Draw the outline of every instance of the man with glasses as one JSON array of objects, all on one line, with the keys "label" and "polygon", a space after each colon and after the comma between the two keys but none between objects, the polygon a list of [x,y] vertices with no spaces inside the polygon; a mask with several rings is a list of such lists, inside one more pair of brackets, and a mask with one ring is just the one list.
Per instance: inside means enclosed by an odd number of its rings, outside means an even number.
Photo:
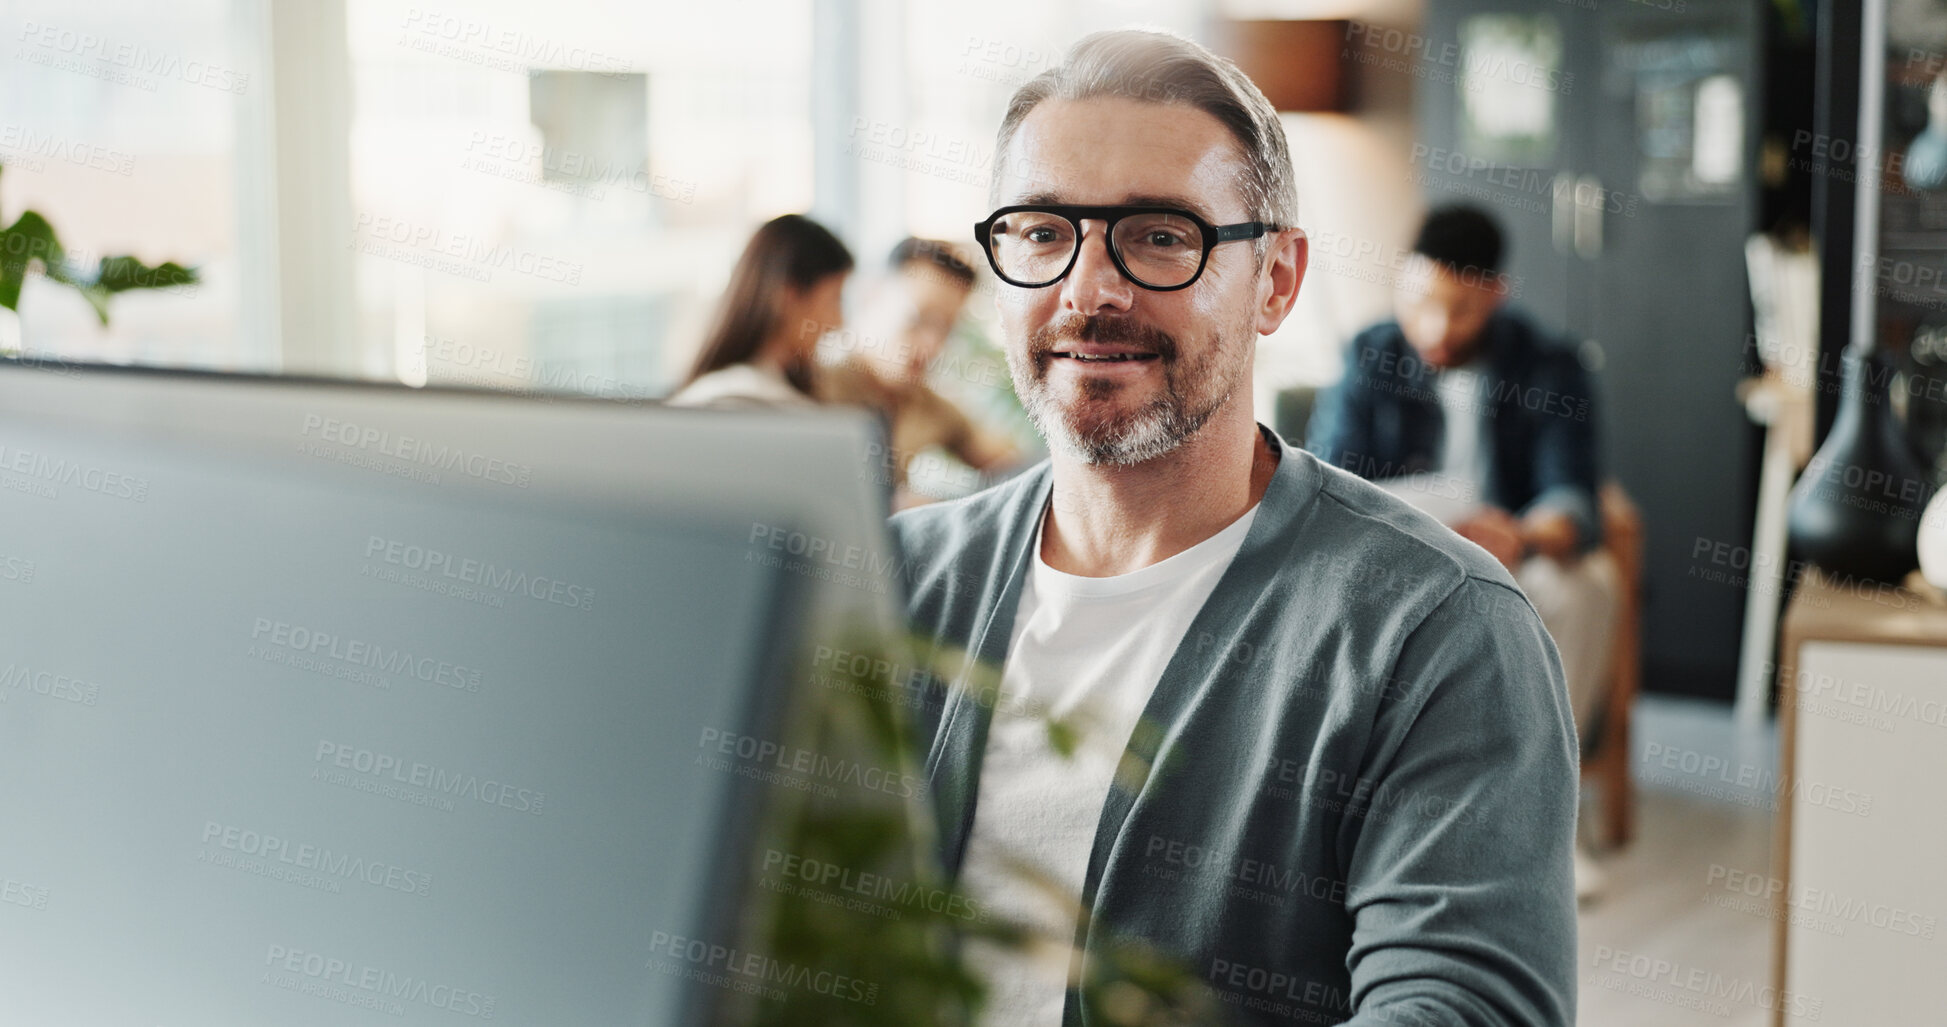
[{"label": "man with glasses", "polygon": [[1570,869],[1577,759],[1559,661],[1535,612],[1494,558],[1372,485],[1289,446],[1252,416],[1255,337],[1275,331],[1293,307],[1307,264],[1288,151],[1275,111],[1234,65],[1181,38],[1147,31],[1090,35],[1012,97],[996,145],[995,211],[974,230],[992,268],[1010,375],[1052,457],[1012,480],[968,498],[896,515],[916,632],[936,643],[946,687],[922,713],[946,869],[987,916],[1023,927],[1031,945],[968,944],[992,991],[984,1023],[1036,1025],[1143,1022],[1565,1024],[1573,1020],[1575,931]]}]

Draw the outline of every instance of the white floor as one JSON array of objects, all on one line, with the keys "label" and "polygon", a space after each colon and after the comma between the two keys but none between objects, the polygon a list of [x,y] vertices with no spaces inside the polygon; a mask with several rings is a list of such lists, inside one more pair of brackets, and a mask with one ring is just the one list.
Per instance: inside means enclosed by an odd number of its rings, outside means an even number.
[{"label": "white floor", "polygon": [[[1756,1027],[1772,1023],[1772,1015],[1754,995],[1769,995],[1773,930],[1761,904],[1730,884],[1770,874],[1773,796],[1726,785],[1724,775],[1685,774],[1681,767],[1712,756],[1738,766],[1776,767],[1773,732],[1741,736],[1732,725],[1729,705],[1647,696],[1639,705],[1635,726],[1638,816],[1635,842],[1619,852],[1597,855],[1607,887],[1581,910],[1578,969],[1579,1023],[1583,1027],[1691,1026]],[[1584,816],[1597,812],[1590,797]]]}]

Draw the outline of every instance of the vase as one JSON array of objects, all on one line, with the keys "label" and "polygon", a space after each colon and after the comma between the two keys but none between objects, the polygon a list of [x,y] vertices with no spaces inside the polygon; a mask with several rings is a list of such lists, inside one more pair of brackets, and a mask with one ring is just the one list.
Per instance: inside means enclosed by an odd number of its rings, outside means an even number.
[{"label": "vase", "polygon": [[1788,521],[1791,546],[1796,558],[1810,561],[1829,575],[1897,584],[1917,565],[1917,542],[1921,512],[1932,490],[1930,476],[1913,454],[1891,406],[1887,388],[1890,371],[1877,354],[1848,350],[1845,355],[1843,393],[1832,428],[1791,493]]},{"label": "vase", "polygon": [[1926,508],[1920,524],[1917,551],[1922,577],[1936,588],[1947,591],[1947,489],[1941,489]]}]

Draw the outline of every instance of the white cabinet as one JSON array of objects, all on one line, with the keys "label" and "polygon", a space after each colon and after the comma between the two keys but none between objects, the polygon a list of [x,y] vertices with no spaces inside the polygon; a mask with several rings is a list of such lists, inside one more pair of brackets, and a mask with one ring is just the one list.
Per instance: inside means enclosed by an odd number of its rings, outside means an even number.
[{"label": "white cabinet", "polygon": [[1781,1024],[1915,1024],[1944,1022],[1940,989],[1947,980],[1947,611],[1907,591],[1852,594],[1815,580],[1801,588],[1785,627],[1786,675],[1780,675],[1782,740],[1777,871],[1768,885],[1778,932],[1780,988],[1773,1007]]}]

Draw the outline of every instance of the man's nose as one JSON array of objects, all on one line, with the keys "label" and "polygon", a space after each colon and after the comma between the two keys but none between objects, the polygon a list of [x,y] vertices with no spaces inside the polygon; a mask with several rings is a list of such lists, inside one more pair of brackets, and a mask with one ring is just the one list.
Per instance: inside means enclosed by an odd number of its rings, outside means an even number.
[{"label": "man's nose", "polygon": [[1419,326],[1423,338],[1433,340],[1435,344],[1444,346],[1451,341],[1448,337],[1452,326],[1452,320],[1442,312],[1421,315]]},{"label": "man's nose", "polygon": [[1105,310],[1126,311],[1132,305],[1134,285],[1116,267],[1108,249],[1108,231],[1100,222],[1084,221],[1081,226],[1079,249],[1075,264],[1063,283],[1063,303],[1067,307],[1085,315],[1092,315]]}]

